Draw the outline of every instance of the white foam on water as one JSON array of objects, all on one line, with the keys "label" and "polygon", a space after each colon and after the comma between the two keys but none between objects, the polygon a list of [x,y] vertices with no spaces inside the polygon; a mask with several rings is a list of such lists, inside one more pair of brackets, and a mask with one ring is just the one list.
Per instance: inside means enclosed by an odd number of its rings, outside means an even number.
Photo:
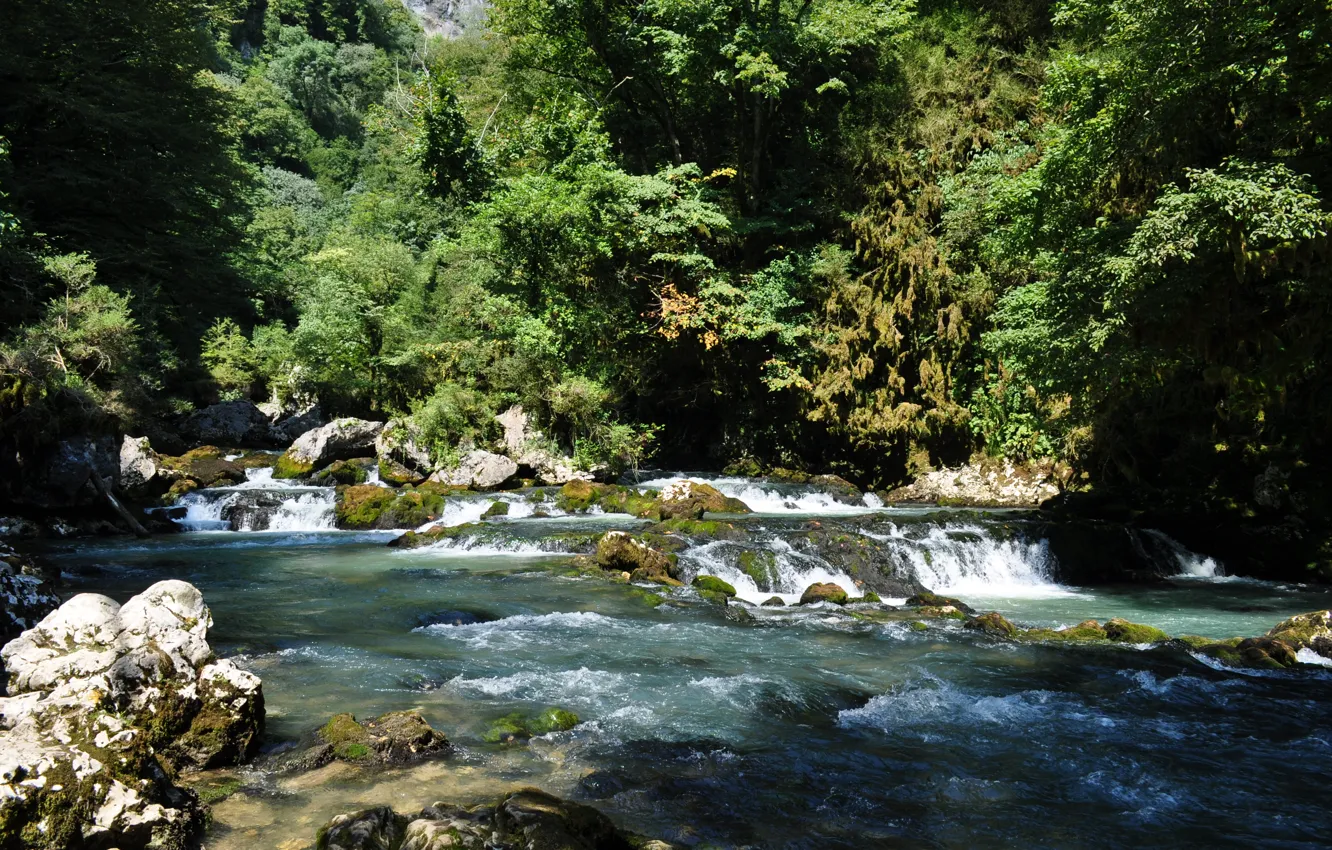
[{"label": "white foam on water", "polygon": [[726,496],[738,499],[757,514],[780,515],[793,514],[832,515],[853,515],[864,514],[885,509],[882,502],[875,494],[866,494],[861,504],[845,504],[834,499],[831,495],[816,488],[802,485],[768,485],[753,479],[736,477],[689,477],[682,473],[638,482],[639,489],[661,489],[687,480],[710,485]]},{"label": "white foam on water", "polygon": [[439,624],[417,627],[413,631],[462,642],[476,648],[513,649],[537,643],[544,644],[570,632],[613,632],[627,627],[621,621],[592,612],[556,612],[542,615],[517,615],[489,622],[458,625]]},{"label": "white foam on water", "polygon": [[981,525],[950,523],[945,525],[930,526],[924,535],[909,535],[897,526],[886,534],[862,530],[861,534],[875,540],[895,545],[907,560],[913,575],[922,585],[936,593],[972,597],[1023,598],[1076,595],[1074,591],[1055,582],[1053,578],[1054,563],[1046,540],[1031,542],[1018,538],[996,539]]},{"label": "white foam on water", "polygon": [[1175,539],[1164,533],[1153,529],[1148,529],[1144,532],[1157,540],[1170,552],[1179,568],[1179,575],[1198,578],[1215,578],[1224,577],[1224,571],[1220,564],[1212,558],[1189,550]]},{"label": "white foam on water", "polygon": [[875,728],[890,732],[911,731],[926,740],[942,740],[955,734],[954,726],[992,725],[1024,728],[1061,708],[1060,704],[1066,698],[1054,692],[1042,690],[1023,691],[1003,696],[980,696],[964,693],[945,682],[928,675],[926,682],[918,683],[910,682],[885,694],[874,696],[861,708],[841,710],[838,715],[838,726]]},{"label": "white foam on water", "polygon": [[565,552],[543,548],[539,541],[525,540],[499,540],[468,535],[461,537],[441,540],[427,546],[406,550],[399,550],[393,554],[408,557],[446,553],[451,557],[509,557],[518,558],[545,557],[570,554]]},{"label": "white foam on water", "polygon": [[[304,532],[336,530],[334,511],[335,493],[333,488],[290,484],[272,479],[272,468],[247,469],[247,481],[233,486],[202,489],[186,494],[176,503],[186,510],[185,518],[176,521],[189,531],[224,531],[233,530],[243,532]],[[257,513],[243,512],[239,521],[224,519],[223,514],[228,509],[257,503],[253,493],[270,492],[281,501],[274,507],[256,506]]]},{"label": "white foam on water", "polygon": [[623,693],[632,677],[628,674],[582,668],[572,670],[516,673],[508,676],[471,678],[459,676],[447,682],[446,687],[454,691],[475,693],[490,697],[501,697],[539,701],[566,703],[580,702],[585,704],[613,694]]},{"label": "white foam on water", "polygon": [[804,590],[814,583],[836,583],[851,597],[859,597],[863,593],[849,576],[816,557],[797,552],[783,540],[775,539],[767,543],[768,550],[773,553],[774,577],[773,590],[761,590],[752,578],[720,556],[725,547],[733,545],[723,541],[715,541],[686,550],[679,557],[690,579],[698,575],[713,575],[732,585],[736,590],[739,599],[756,604],[777,596],[789,605],[798,603]]},{"label": "white foam on water", "polygon": [[1313,650],[1306,647],[1298,650],[1296,654],[1296,660],[1303,664],[1314,665],[1332,668],[1332,659],[1319,654]]}]

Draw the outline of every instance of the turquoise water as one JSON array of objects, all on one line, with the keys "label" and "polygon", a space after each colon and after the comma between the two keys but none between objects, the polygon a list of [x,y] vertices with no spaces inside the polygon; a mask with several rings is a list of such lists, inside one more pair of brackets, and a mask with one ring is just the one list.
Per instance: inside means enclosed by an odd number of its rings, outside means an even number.
[{"label": "turquoise water", "polygon": [[[499,553],[503,546],[399,552],[384,545],[391,536],[329,532],[210,532],[151,540],[62,544],[54,552],[75,591],[96,591],[123,600],[160,578],[181,578],[200,587],[213,612],[212,646],[262,676],[270,714],[270,749],[296,741],[339,710],[364,716],[417,707],[460,748],[446,761],[370,775],[339,767],[297,781],[245,770],[247,790],[218,805],[208,847],[298,847],[332,814],[383,801],[409,811],[440,799],[479,800],[516,784],[534,784],[599,806],[626,826],[690,846],[883,847],[1325,846],[1332,817],[1325,803],[1332,761],[1332,669],[1261,675],[1215,668],[1179,649],[1003,645],[948,625],[925,632],[855,620],[839,609],[755,609],[756,622],[740,624],[683,590],[667,605],[651,609],[623,585],[559,574],[566,556]],[[962,600],[1033,626],[1121,616],[1168,630],[1218,636],[1261,633],[1286,616],[1332,605],[1328,590],[1221,578],[1175,578],[1155,586],[1064,588],[1047,579],[1040,546],[987,539],[982,527],[934,541],[929,570],[967,590]],[[492,718],[550,705],[567,707],[583,719],[578,727],[515,748],[480,740]],[[634,524],[624,517],[585,520],[512,520],[510,536],[532,540],[552,531]],[[682,562],[725,567],[716,545]],[[823,568],[792,556],[793,581]],[[771,528],[771,516],[743,521]]]}]

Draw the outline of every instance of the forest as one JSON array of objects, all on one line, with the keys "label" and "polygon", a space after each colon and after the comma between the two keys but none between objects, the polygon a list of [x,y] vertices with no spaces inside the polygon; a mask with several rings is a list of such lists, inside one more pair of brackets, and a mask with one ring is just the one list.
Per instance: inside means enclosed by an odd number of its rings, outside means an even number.
[{"label": "forest", "polygon": [[495,414],[520,402],[579,464],[758,471],[779,467],[835,472],[865,487],[886,487],[974,457],[1060,461],[1102,510],[1168,509],[1282,527],[1312,564],[1332,558],[1328,481],[1332,468],[1332,335],[1328,187],[1332,179],[1332,8],[1300,0],[495,0],[485,24],[456,37],[428,36],[398,0],[9,0],[0,34],[0,438],[9,455],[79,432],[143,428],[227,398],[320,405],[334,415],[410,416],[439,462],[496,436]]}]

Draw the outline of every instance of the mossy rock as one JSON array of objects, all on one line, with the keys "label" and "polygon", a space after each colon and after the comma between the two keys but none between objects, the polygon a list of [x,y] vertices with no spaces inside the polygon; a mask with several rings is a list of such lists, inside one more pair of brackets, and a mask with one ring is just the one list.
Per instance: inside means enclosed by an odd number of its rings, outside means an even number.
[{"label": "mossy rock", "polygon": [[334,715],[319,731],[318,736],[331,746],[333,754],[336,758],[348,761],[361,761],[369,759],[372,753],[369,743],[370,734],[366,727],[355,720],[354,716],[348,713]]},{"label": "mossy rock", "polygon": [[712,540],[744,540],[748,535],[733,523],[720,520],[678,518],[658,523],[648,528],[647,533],[667,535],[671,534],[694,538],[706,538]]},{"label": "mossy rock", "polygon": [[577,726],[581,719],[575,714],[560,707],[549,707],[535,717],[530,717],[520,712],[514,712],[494,720],[483,736],[483,740],[489,743],[517,743],[535,736],[569,730]]},{"label": "mossy rock", "polygon": [[368,466],[373,462],[368,459],[360,460],[338,460],[310,476],[311,482],[322,486],[355,485],[366,483],[369,479]]},{"label": "mossy rock", "polygon": [[313,470],[313,464],[294,460],[289,453],[279,456],[273,466],[273,479],[298,479],[308,477]]},{"label": "mossy rock", "polygon": [[657,502],[659,514],[662,520],[682,519],[701,519],[705,513],[751,513],[751,509],[742,501],[725,495],[710,485],[690,480],[673,483],[663,490]]},{"label": "mossy rock", "polygon": [[968,620],[968,615],[955,607],[950,605],[942,606],[924,606],[916,609],[911,616],[935,619],[964,621]]},{"label": "mossy rock", "polygon": [[629,572],[636,576],[641,574],[649,580],[678,579],[678,559],[656,550],[643,541],[621,531],[611,531],[602,536],[598,543],[596,556],[598,564],[604,569]]},{"label": "mossy rock", "polygon": [[420,489],[399,491],[373,485],[338,487],[335,510],[338,528],[356,530],[413,528],[437,519],[443,512],[445,500],[441,497]]},{"label": "mossy rock", "polygon": [[652,608],[658,607],[667,601],[665,597],[644,588],[630,587],[629,590],[632,596],[642,603]]},{"label": "mossy rock", "polygon": [[726,597],[736,597],[736,590],[734,586],[714,576],[708,575],[698,575],[690,584],[701,592],[719,593]]},{"label": "mossy rock", "polygon": [[872,591],[866,591],[858,601],[862,603],[882,603],[881,597],[876,593]]},{"label": "mossy rock", "polygon": [[909,621],[909,628],[914,631],[919,632],[928,631],[929,627],[927,623],[917,620]]},{"label": "mossy rock", "polygon": [[780,596],[772,596],[761,603],[761,607],[785,607],[786,605],[785,601]]},{"label": "mossy rock", "polygon": [[529,727],[535,735],[542,735],[557,732],[569,731],[579,724],[580,719],[577,714],[559,707],[549,707],[532,720]]},{"label": "mossy rock", "polygon": [[1327,657],[1332,657],[1332,610],[1324,610],[1298,615],[1281,622],[1267,633],[1266,637],[1279,640],[1296,649],[1310,648]]},{"label": "mossy rock", "polygon": [[244,786],[241,780],[233,776],[226,776],[213,779],[208,779],[189,786],[198,796],[201,802],[207,805],[213,805],[221,802],[234,794]]},{"label": "mossy rock", "polygon": [[577,480],[566,483],[562,486],[556,499],[556,505],[562,510],[572,513],[585,511],[594,504],[599,502],[601,493],[598,485],[590,481]]},{"label": "mossy rock", "polygon": [[1169,635],[1157,628],[1147,625],[1132,623],[1121,618],[1115,618],[1106,622],[1104,629],[1107,637],[1110,641],[1122,643],[1145,644],[1163,642],[1169,640]]},{"label": "mossy rock", "polygon": [[1256,669],[1268,669],[1277,670],[1286,669],[1298,665],[1297,651],[1294,647],[1284,641],[1268,637],[1258,637],[1244,640],[1235,648],[1246,666]]},{"label": "mossy rock", "polygon": [[835,583],[813,583],[805,589],[800,599],[800,604],[812,604],[820,602],[827,602],[839,605],[846,605],[848,598],[847,592]]},{"label": "mossy rock", "polygon": [[187,478],[179,478],[173,482],[168,490],[161,498],[160,503],[164,506],[168,507],[175,504],[183,496],[199,488],[198,482]]},{"label": "mossy rock", "polygon": [[946,607],[951,607],[966,614],[975,614],[974,609],[957,599],[946,597],[927,591],[922,591],[907,599],[906,604],[910,606],[933,607],[937,608]]},{"label": "mossy rock", "polygon": [[756,587],[763,589],[770,589],[776,584],[778,577],[777,569],[776,554],[769,550],[753,550],[747,549],[740,552],[737,558],[737,567],[755,582]]},{"label": "mossy rock", "polygon": [[161,462],[163,466],[178,473],[184,478],[194,481],[200,487],[214,487],[245,482],[247,478],[245,470],[235,463],[224,459],[222,450],[213,446],[202,446],[177,457],[162,457]]},{"label": "mossy rock", "polygon": [[243,469],[267,468],[273,467],[279,455],[273,453],[258,451],[252,451],[244,454],[232,462]]},{"label": "mossy rock", "polygon": [[380,458],[377,465],[380,481],[395,487],[410,486],[420,484],[425,480],[426,476],[394,460]]},{"label": "mossy rock", "polygon": [[703,590],[699,590],[698,595],[702,600],[708,603],[725,607],[729,604],[730,597],[724,593],[713,591]]},{"label": "mossy rock", "polygon": [[657,503],[654,496],[643,494],[632,488],[578,480],[569,482],[562,486],[555,500],[556,507],[568,513],[583,513],[595,505],[607,513],[622,513],[641,518],[659,519]]},{"label": "mossy rock", "polygon": [[482,519],[509,515],[510,503],[503,501],[494,501],[482,514]]},{"label": "mossy rock", "polygon": [[1019,630],[1009,621],[997,612],[990,612],[976,617],[967,621],[963,627],[971,630],[979,631],[992,636],[1006,638],[1012,638],[1017,636]]}]

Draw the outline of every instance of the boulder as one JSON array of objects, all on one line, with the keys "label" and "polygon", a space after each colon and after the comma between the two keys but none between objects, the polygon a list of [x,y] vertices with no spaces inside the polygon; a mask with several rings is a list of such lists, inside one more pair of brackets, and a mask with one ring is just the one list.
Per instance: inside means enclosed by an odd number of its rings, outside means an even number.
[{"label": "boulder", "polygon": [[810,604],[820,602],[827,602],[839,605],[846,605],[848,598],[846,591],[835,583],[814,583],[805,589],[800,599],[800,604]]},{"label": "boulder", "polygon": [[162,457],[158,459],[162,469],[159,474],[170,482],[167,492],[168,496],[177,496],[197,487],[214,487],[245,482],[247,478],[246,470],[234,462],[226,460],[221,449],[214,446],[200,446],[178,457]]},{"label": "boulder", "polygon": [[515,712],[494,720],[487,731],[483,736],[483,740],[489,743],[513,743],[523,741],[535,736],[571,730],[579,724],[580,720],[577,714],[558,707],[549,707],[533,718],[520,712]]},{"label": "boulder", "polygon": [[1170,639],[1164,631],[1151,626],[1133,623],[1120,618],[1113,618],[1105,623],[1103,628],[1109,640],[1116,642],[1140,644],[1162,642]]},{"label": "boulder", "polygon": [[479,490],[490,490],[498,488],[514,476],[518,470],[518,464],[510,458],[482,450],[473,450],[463,457],[454,469],[441,470],[431,475],[429,480],[436,483]]},{"label": "boulder", "polygon": [[427,491],[416,490],[398,491],[373,485],[338,486],[335,497],[335,515],[338,528],[356,530],[387,529],[413,529],[439,518],[445,506],[445,498]]},{"label": "boulder", "polygon": [[90,481],[90,470],[100,475],[104,481],[110,484],[116,483],[120,469],[119,446],[115,438],[109,435],[75,437],[59,441],[43,454],[31,473],[24,476],[21,500],[34,505],[50,508],[88,505],[99,502],[101,498]]},{"label": "boulder", "polygon": [[368,458],[360,458],[349,460],[338,460],[310,476],[310,483],[323,486],[351,485],[364,484],[369,480],[369,470],[375,466],[375,460]]},{"label": "boulder", "polygon": [[651,548],[644,542],[622,531],[609,531],[597,543],[596,557],[597,563],[603,570],[629,573],[633,581],[650,581],[660,583],[678,583],[679,576],[678,565],[675,558]]},{"label": "boulder", "polygon": [[0,643],[7,642],[33,626],[60,605],[55,590],[59,572],[43,570],[6,544],[0,542]]},{"label": "boulder", "polygon": [[751,513],[750,508],[741,501],[724,495],[708,484],[686,479],[668,484],[662,491],[659,498],[659,511],[662,520],[681,519],[701,519],[705,512],[738,513]]},{"label": "boulder", "polygon": [[629,850],[632,846],[644,850],[671,850],[671,845],[619,830],[606,816],[590,806],[570,802],[534,788],[524,788],[505,795],[497,804],[471,807],[437,803],[413,815],[401,815],[384,806],[338,816],[319,830],[316,841],[317,850],[481,850],[492,848],[511,850]]},{"label": "boulder", "polygon": [[705,592],[718,593],[728,597],[735,597],[737,594],[734,586],[717,577],[708,575],[699,575],[692,580],[691,585],[700,591]]},{"label": "boulder", "polygon": [[160,581],[122,606],[102,595],[78,594],[0,650],[9,674],[9,697],[0,699],[0,840],[21,835],[21,846],[42,850],[72,847],[183,847],[201,827],[205,816],[194,794],[174,785],[171,778],[177,770],[232,765],[254,754],[263,730],[264,706],[260,680],[226,660],[215,660],[205,638],[212,618],[198,590],[184,581]]},{"label": "boulder", "polygon": [[416,481],[423,480],[435,470],[435,466],[428,451],[422,444],[422,438],[418,430],[410,420],[402,419],[394,419],[388,423],[375,440],[375,451],[382,467],[387,464],[392,468],[396,466],[420,474]]},{"label": "boulder", "polygon": [[122,439],[120,451],[119,488],[127,497],[140,501],[156,500],[182,478],[181,473],[171,468],[153,448],[148,437],[135,437],[126,434]]},{"label": "boulder", "polygon": [[884,502],[923,502],[954,506],[991,507],[1035,507],[1061,493],[1061,482],[1069,473],[1068,469],[1049,460],[1014,463],[1009,460],[986,459],[963,466],[924,473],[910,484],[882,495]]},{"label": "boulder", "polygon": [[590,481],[595,478],[592,472],[578,469],[575,461],[552,450],[552,443],[538,430],[531,425],[530,418],[521,405],[514,405],[494,419],[503,429],[504,452],[519,465],[531,469],[540,485],[557,486],[573,481]]},{"label": "boulder", "polygon": [[641,493],[633,488],[616,485],[595,483],[585,480],[572,480],[562,486],[556,499],[556,507],[570,513],[582,513],[595,506],[607,513],[623,513],[642,518],[659,519],[659,507],[655,498]]},{"label": "boulder", "polygon": [[1326,658],[1332,658],[1332,609],[1301,614],[1281,622],[1267,633],[1266,637],[1279,640],[1297,650],[1308,649]]},{"label": "boulder", "polygon": [[375,442],[384,427],[384,423],[352,418],[342,418],[305,432],[288,449],[275,465],[274,478],[294,478],[301,477],[336,460],[342,460],[372,455]]},{"label": "boulder", "polygon": [[768,599],[761,603],[762,607],[785,607],[786,603],[780,596],[775,595],[768,598]]},{"label": "boulder", "polygon": [[1009,621],[997,612],[990,612],[979,616],[965,623],[964,628],[982,632],[991,636],[1009,638],[1015,637],[1018,633],[1018,629]]},{"label": "boulder", "polygon": [[221,445],[231,447],[264,447],[273,444],[269,418],[253,403],[247,400],[235,400],[212,405],[189,414],[180,425],[183,435],[195,445]]},{"label": "boulder", "polygon": [[398,766],[449,752],[452,746],[444,735],[431,727],[418,710],[390,712],[371,720],[359,721],[349,713],[335,715],[315,733],[313,743],[302,750],[280,754],[275,765],[282,771],[309,771],[336,761],[369,766]]},{"label": "boulder", "polygon": [[957,599],[946,597],[927,591],[923,591],[910,596],[906,601],[907,606],[932,607],[951,607],[965,614],[975,614],[974,609]]},{"label": "boulder", "polygon": [[290,445],[302,435],[326,424],[329,420],[321,408],[315,403],[303,409],[287,413],[283,411],[276,417],[270,417],[269,438],[274,446]]}]

